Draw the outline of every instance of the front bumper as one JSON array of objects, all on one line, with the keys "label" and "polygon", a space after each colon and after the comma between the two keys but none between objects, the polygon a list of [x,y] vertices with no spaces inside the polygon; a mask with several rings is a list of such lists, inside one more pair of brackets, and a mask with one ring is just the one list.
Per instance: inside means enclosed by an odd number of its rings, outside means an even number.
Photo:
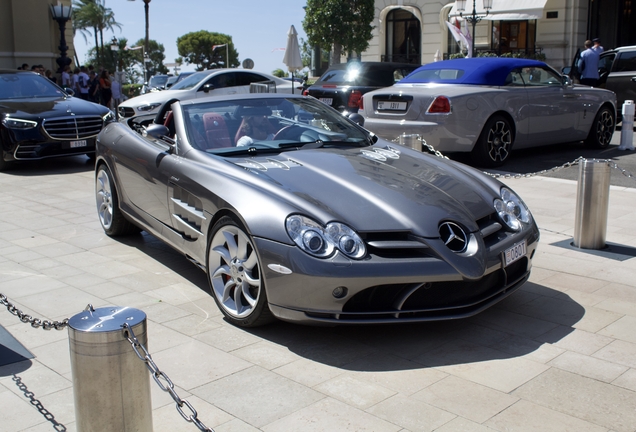
[{"label": "front bumper", "polygon": [[38,160],[56,157],[95,153],[95,148],[96,138],[94,137],[71,140],[59,140],[48,137],[36,130],[30,131],[22,131],[18,132],[2,130],[2,149],[1,156],[6,162],[22,160]]},{"label": "front bumper", "polygon": [[[532,259],[540,237],[535,224],[522,235],[512,236],[485,251],[487,264],[485,272],[480,278],[469,280],[463,277],[450,265],[438,257],[391,258],[374,256],[362,261],[349,260],[340,255],[328,260],[322,260],[309,256],[295,247],[259,238],[254,239],[260,253],[270,309],[279,319],[303,323],[326,324],[369,324],[395,322],[410,322],[455,319],[474,315],[498,302],[520,287],[529,277]],[[527,252],[525,256],[507,267],[503,266],[502,254],[505,249],[525,239],[527,244]],[[292,274],[283,274],[270,269],[281,265],[291,270]],[[347,294],[340,298],[334,296],[334,289],[345,287]]]}]

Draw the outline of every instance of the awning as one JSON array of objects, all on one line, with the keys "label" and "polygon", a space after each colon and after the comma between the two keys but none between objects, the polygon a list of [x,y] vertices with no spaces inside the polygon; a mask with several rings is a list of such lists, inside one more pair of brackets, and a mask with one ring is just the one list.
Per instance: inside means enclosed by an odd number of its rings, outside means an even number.
[{"label": "awning", "polygon": [[[476,0],[476,13],[485,20],[526,20],[539,19],[543,18],[543,12],[547,0],[493,0],[493,7],[489,11],[488,15],[484,16],[486,12],[483,8],[483,0]],[[461,20],[459,13],[456,9],[456,4],[453,4],[448,17],[454,17]],[[467,16],[472,14],[472,3],[470,0],[466,2],[466,10],[462,13]]]}]

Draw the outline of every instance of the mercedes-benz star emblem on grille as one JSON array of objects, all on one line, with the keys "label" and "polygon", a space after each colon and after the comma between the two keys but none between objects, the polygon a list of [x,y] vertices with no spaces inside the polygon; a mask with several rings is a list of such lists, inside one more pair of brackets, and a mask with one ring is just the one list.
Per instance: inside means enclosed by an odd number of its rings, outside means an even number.
[{"label": "mercedes-benz star emblem on grille", "polygon": [[464,252],[467,248],[468,240],[466,233],[460,226],[452,222],[445,222],[440,225],[439,230],[440,235],[446,246],[452,251],[458,253]]}]

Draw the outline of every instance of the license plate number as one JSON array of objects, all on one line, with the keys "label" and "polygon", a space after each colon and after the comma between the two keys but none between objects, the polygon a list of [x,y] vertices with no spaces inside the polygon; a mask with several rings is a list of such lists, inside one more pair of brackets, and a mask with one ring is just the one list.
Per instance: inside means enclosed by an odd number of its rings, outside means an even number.
[{"label": "license plate number", "polygon": [[402,102],[382,101],[378,101],[377,109],[380,110],[403,111],[405,111],[407,107],[407,102]]},{"label": "license plate number", "polygon": [[507,266],[520,259],[526,255],[526,241],[524,240],[523,242],[515,245],[505,250],[504,255],[504,266]]},{"label": "license plate number", "polygon": [[72,141],[70,142],[70,146],[71,148],[86,147],[87,145],[87,141],[85,140],[80,140],[78,141]]},{"label": "license plate number", "polygon": [[320,101],[326,104],[331,106],[333,102],[333,99],[331,98],[319,98]]}]

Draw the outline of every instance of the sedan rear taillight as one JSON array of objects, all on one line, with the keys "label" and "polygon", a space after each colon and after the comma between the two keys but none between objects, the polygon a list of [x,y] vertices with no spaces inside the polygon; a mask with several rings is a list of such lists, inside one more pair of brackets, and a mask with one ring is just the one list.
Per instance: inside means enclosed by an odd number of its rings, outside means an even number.
[{"label": "sedan rear taillight", "polygon": [[303,96],[308,96],[309,94],[308,90],[306,88],[302,93]]},{"label": "sedan rear taillight", "polygon": [[354,90],[350,93],[348,101],[348,107],[351,108],[361,108],[362,94],[359,90]]},{"label": "sedan rear taillight", "polygon": [[437,96],[430,105],[427,110],[427,113],[432,114],[449,114],[451,111],[451,106],[450,101],[447,97],[443,96]]}]

